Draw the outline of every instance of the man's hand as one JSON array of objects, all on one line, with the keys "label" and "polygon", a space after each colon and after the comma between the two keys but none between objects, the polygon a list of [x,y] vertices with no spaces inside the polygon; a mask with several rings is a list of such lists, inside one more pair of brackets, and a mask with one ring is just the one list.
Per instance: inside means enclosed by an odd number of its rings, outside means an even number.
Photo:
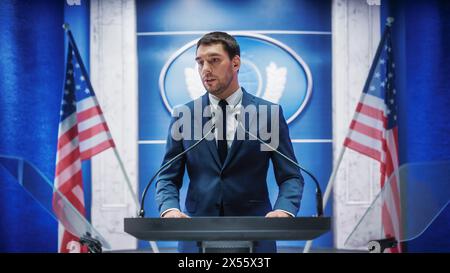
[{"label": "man's hand", "polygon": [[289,217],[293,217],[287,213],[283,211],[277,210],[274,211],[270,211],[272,212],[267,213],[265,217],[270,218],[278,218]]},{"label": "man's hand", "polygon": [[162,218],[190,218],[189,216],[185,214],[178,210],[170,210],[162,215]]}]

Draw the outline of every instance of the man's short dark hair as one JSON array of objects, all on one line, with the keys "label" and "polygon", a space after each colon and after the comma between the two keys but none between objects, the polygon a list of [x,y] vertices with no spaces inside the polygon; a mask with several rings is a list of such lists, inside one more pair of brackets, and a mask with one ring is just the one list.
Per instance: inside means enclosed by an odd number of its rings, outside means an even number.
[{"label": "man's short dark hair", "polygon": [[237,55],[240,56],[240,49],[239,45],[234,37],[233,37],[227,33],[223,32],[212,32],[204,35],[197,43],[197,50],[200,45],[208,45],[220,43],[228,54],[230,59]]}]

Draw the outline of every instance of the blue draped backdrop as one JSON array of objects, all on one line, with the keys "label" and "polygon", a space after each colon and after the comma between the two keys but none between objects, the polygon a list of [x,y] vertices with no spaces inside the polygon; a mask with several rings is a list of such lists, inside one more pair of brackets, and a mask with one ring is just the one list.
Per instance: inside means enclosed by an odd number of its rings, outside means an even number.
[{"label": "blue draped backdrop", "polygon": [[[399,147],[401,164],[416,162],[450,160],[450,117],[449,113],[450,101],[450,7],[450,1],[442,0],[432,0],[428,1],[420,0],[393,0],[389,1],[382,1],[382,24],[387,16],[391,16],[395,18],[393,26],[393,41],[396,64],[396,77],[399,100]],[[447,207],[423,235],[407,244],[407,250],[411,252],[450,252],[450,208]]]},{"label": "blue draped backdrop", "polygon": [[[81,6],[67,6],[66,1],[33,1],[0,1],[0,8],[0,137],[0,154],[23,157],[38,167],[48,179],[53,180],[54,176],[60,105],[64,77],[65,37],[62,24],[66,21],[74,25],[72,29],[84,56],[88,56],[89,44],[89,2],[83,0]],[[12,179],[4,169],[0,167],[0,252],[57,252],[57,222],[24,191],[21,185]],[[86,190],[86,205],[90,210],[90,186]],[[85,178],[89,173],[89,165],[85,164],[84,168]]]}]

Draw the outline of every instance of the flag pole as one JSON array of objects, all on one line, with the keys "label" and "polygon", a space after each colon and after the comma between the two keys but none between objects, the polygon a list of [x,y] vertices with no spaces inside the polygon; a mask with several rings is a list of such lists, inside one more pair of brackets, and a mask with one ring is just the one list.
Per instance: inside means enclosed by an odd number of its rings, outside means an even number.
[{"label": "flag pole", "polygon": [[126,183],[130,192],[132,193],[132,196],[136,206],[137,210],[139,210],[139,202],[136,195],[134,193],[130,180],[128,176],[121,158],[118,152],[116,147],[113,147],[114,153],[117,159],[121,170],[127,183]]},{"label": "flag pole", "polygon": [[[121,171],[125,179],[127,186],[135,204],[138,211],[140,207],[139,202],[131,184],[131,182],[125,168],[122,160],[119,154],[115,145],[113,148],[115,156],[118,161]],[[78,59],[82,60],[81,56],[79,52],[70,29],[70,25],[68,23],[64,23],[62,27],[68,35],[69,41],[73,47],[75,53]],[[153,241],[149,241],[151,247],[154,253],[160,253],[157,244]],[[79,64],[83,74],[88,75],[86,68],[84,67],[84,63],[81,61]],[[86,77],[86,82],[91,91],[93,88],[89,77]],[[96,102],[99,106],[99,104],[95,95],[93,98]]]},{"label": "flag pole", "polygon": [[[324,194],[323,203],[323,208],[325,209],[333,187],[336,175],[343,158],[346,149],[346,145],[342,145],[337,160],[335,164],[331,175],[327,184],[326,190]],[[387,31],[385,30],[381,39],[375,55],[374,59],[377,59],[377,57],[380,53],[381,49],[381,45],[382,45],[385,39]],[[372,64],[371,68],[368,75],[364,88],[365,91],[370,81],[369,80],[375,69],[375,65]],[[313,240],[308,240],[305,245],[303,253],[308,253],[312,245]],[[386,19],[386,27],[391,27],[394,20],[393,16]],[[357,119],[356,118],[359,113],[356,110],[351,120]],[[348,129],[346,136],[344,140],[349,137],[350,129]],[[362,92],[359,101],[363,98],[365,92]]]}]

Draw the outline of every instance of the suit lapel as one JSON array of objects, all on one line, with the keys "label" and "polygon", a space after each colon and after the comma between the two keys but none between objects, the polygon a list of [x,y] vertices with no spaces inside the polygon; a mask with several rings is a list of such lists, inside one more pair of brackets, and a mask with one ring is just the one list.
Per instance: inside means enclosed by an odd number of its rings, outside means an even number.
[{"label": "suit lapel", "polygon": [[[239,129],[242,129],[242,124],[244,124],[245,130],[249,132],[249,127],[255,117],[255,115],[250,116],[249,118],[249,122],[244,122],[242,112],[241,114],[238,122],[241,124],[238,124],[237,129],[234,136],[234,139],[231,146],[224,163],[221,169],[225,169],[235,155],[239,150],[240,147],[244,141],[245,140],[238,140],[237,137],[237,133]],[[246,92],[244,88],[242,88],[243,94],[241,105],[242,106],[242,110],[246,108],[249,105],[254,104],[254,96],[251,95]],[[247,135],[247,133],[244,134]]]},{"label": "suit lapel", "polygon": [[[209,101],[208,92],[206,92],[202,97],[202,114],[204,110],[206,115],[202,115],[202,128],[205,128],[205,124],[211,119],[211,111],[210,113],[211,108],[207,106],[209,106]],[[221,164],[222,166],[219,156],[216,143],[214,137],[210,140],[205,139],[206,144],[212,155],[212,156],[220,168]]]}]

